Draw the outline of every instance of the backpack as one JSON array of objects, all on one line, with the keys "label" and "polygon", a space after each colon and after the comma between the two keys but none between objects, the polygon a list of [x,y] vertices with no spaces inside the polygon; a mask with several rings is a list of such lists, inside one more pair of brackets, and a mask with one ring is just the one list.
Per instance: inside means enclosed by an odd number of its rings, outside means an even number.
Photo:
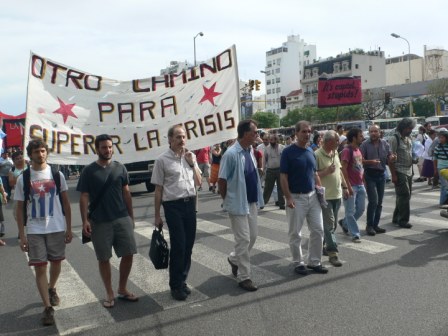
[{"label": "backpack", "polygon": [[[25,169],[24,169],[22,173],[23,177],[23,185],[24,199],[23,214],[24,226],[26,225],[27,219],[27,202],[29,202],[30,192],[31,181],[30,170],[30,165]],[[56,195],[58,195],[61,203],[63,216],[65,216],[61,193],[60,191],[61,187],[61,181],[59,171],[55,166],[50,165],[52,178],[54,180],[56,188]]]}]

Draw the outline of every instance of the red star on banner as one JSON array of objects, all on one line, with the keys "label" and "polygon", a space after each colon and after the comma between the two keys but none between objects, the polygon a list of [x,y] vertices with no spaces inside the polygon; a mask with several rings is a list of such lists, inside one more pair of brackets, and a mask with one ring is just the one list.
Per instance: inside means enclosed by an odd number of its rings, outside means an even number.
[{"label": "red star on banner", "polygon": [[204,95],[200,101],[199,104],[207,100],[214,106],[216,106],[214,103],[214,98],[217,96],[223,94],[219,92],[215,92],[215,90],[216,82],[209,88],[207,88],[204,86],[203,85]]},{"label": "red star on banner", "polygon": [[65,104],[59,97],[58,99],[60,106],[58,109],[53,112],[54,113],[61,114],[63,117],[64,124],[66,123],[68,116],[70,116],[76,118],[78,117],[73,113],[72,108],[76,105],[74,104]]}]

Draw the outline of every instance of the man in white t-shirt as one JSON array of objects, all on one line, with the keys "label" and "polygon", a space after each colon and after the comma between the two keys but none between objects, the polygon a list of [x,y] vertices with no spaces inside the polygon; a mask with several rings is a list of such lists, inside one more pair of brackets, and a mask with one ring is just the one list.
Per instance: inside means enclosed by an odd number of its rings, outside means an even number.
[{"label": "man in white t-shirt", "polygon": [[[61,261],[65,259],[65,245],[72,241],[71,222],[71,210],[67,192],[68,188],[63,174],[58,171],[60,184],[59,196],[56,183],[50,166],[46,163],[48,152],[48,145],[40,139],[30,141],[26,149],[31,161],[29,176],[30,182],[29,195],[25,196],[24,187],[24,174],[20,175],[17,181],[14,198],[17,202],[16,214],[21,248],[23,252],[28,252],[29,265],[35,267],[36,283],[45,308],[41,321],[43,325],[54,325],[54,311],[52,307],[59,305],[59,298],[56,292],[55,286],[61,270]],[[50,277],[47,276],[47,265],[50,261]],[[26,221],[24,217],[24,207],[26,207]]]}]

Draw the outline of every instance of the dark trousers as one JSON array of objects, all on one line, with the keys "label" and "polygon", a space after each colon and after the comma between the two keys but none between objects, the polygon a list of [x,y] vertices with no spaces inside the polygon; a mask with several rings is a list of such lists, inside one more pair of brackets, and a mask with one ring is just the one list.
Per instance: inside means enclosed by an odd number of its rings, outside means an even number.
[{"label": "dark trousers", "polygon": [[191,198],[172,201],[163,202],[165,217],[169,231],[170,237],[170,251],[169,274],[169,284],[171,289],[177,289],[182,287],[187,278],[191,264],[191,256],[196,234],[196,227],[197,223],[196,219],[195,198]]},{"label": "dark trousers", "polygon": [[402,173],[397,172],[397,183],[395,184],[396,200],[396,206],[393,215],[393,223],[401,225],[409,223],[410,215],[410,202],[412,190],[412,176],[408,176]]},{"label": "dark trousers", "polygon": [[9,198],[11,197],[11,188],[9,184],[9,177],[7,176],[1,176],[3,187]]},{"label": "dark trousers", "polygon": [[266,204],[268,203],[272,193],[275,183],[277,183],[278,200],[279,206],[283,206],[285,205],[285,201],[281,187],[280,182],[280,168],[272,169],[268,168],[266,171],[265,184],[263,193],[264,203]]},{"label": "dark trousers", "polygon": [[378,227],[381,215],[382,209],[382,203],[384,195],[385,185],[385,180],[384,173],[381,172],[381,174],[374,175],[366,174],[365,175],[366,188],[368,201],[367,212],[367,227]]}]

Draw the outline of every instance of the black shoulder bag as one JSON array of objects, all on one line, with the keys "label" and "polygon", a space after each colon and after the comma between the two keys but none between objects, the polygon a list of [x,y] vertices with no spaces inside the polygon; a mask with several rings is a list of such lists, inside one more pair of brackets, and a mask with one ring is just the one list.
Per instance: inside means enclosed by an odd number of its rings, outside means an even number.
[{"label": "black shoulder bag", "polygon": [[[111,184],[112,178],[112,176],[114,172],[113,168],[107,178],[100,191],[94,201],[91,202],[88,207],[89,212],[88,213],[88,218],[90,219],[91,214],[95,211],[101,199]],[[91,237],[84,234],[84,231],[82,231],[82,245],[91,241]]]}]

